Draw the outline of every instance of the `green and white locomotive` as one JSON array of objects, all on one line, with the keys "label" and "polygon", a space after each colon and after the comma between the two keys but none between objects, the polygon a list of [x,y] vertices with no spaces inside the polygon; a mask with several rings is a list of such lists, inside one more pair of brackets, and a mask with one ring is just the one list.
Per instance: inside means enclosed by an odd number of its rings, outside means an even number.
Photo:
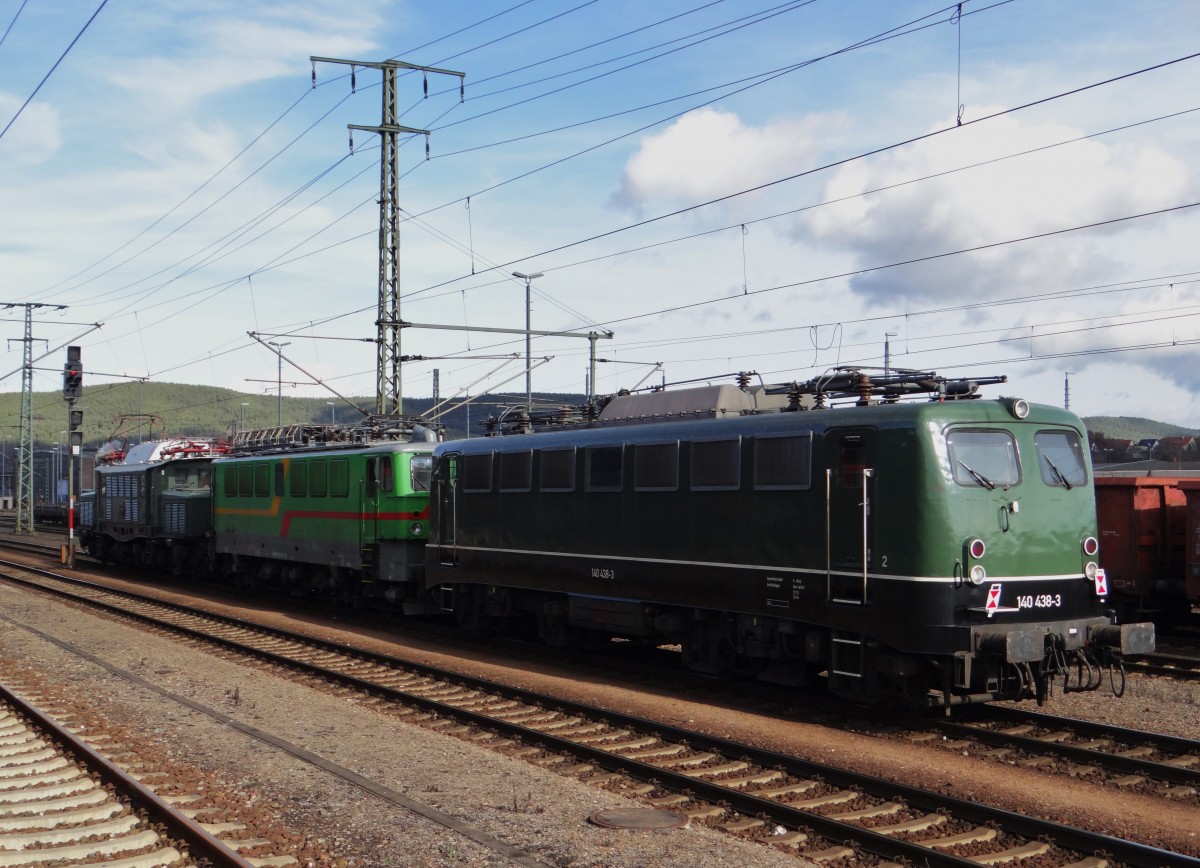
[{"label": "green and white locomotive", "polygon": [[[1099,556],[1086,430],[1070,412],[1017,399],[978,400],[977,384],[910,372],[873,379],[856,370],[783,387],[724,386],[616,397],[593,422],[530,436],[491,437],[440,444],[435,457],[428,583],[466,625],[534,629],[548,642],[564,644],[583,637],[621,637],[651,644],[677,643],[688,666],[703,672],[735,672],[787,683],[803,683],[824,672],[831,692],[859,701],[900,700],[925,707],[1045,696],[1056,677],[1071,689],[1096,689],[1106,667],[1117,690],[1121,655],[1154,650],[1152,624],[1115,624]],[[838,395],[853,395],[852,407],[824,407]],[[926,391],[934,400],[899,400]]]}]

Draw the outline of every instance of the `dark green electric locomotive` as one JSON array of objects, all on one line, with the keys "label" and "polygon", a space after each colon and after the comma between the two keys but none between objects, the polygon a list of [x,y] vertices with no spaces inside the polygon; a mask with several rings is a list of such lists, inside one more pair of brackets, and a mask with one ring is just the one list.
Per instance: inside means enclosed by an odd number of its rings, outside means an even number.
[{"label": "dark green electric locomotive", "polygon": [[[1086,431],[1071,413],[1014,399],[985,400],[975,397],[978,384],[908,373],[872,380],[861,372],[844,372],[809,383],[777,387],[715,387],[616,398],[593,423],[533,436],[492,437],[441,444],[436,450],[427,582],[464,623],[535,627],[545,640],[561,644],[586,634],[681,645],[687,665],[705,672],[737,672],[797,684],[824,673],[833,693],[865,702],[894,698],[929,707],[1045,695],[1056,676],[1072,689],[1096,688],[1106,667],[1116,677],[1121,655],[1153,650],[1153,625],[1113,623],[1098,547]],[[832,397],[854,394],[853,406],[823,408]],[[927,390],[934,400],[898,400]]]}]

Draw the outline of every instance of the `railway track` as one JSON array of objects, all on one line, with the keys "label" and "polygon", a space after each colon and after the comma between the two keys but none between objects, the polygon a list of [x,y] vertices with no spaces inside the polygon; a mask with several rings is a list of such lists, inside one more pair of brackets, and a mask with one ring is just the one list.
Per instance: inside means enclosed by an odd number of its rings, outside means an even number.
[{"label": "railway track", "polygon": [[1129,671],[1162,677],[1168,677],[1179,680],[1193,681],[1200,680],[1200,658],[1193,654],[1189,655],[1166,653],[1154,653],[1138,659],[1125,661],[1125,668]]},{"label": "railway track", "polygon": [[1040,865],[1070,866],[1200,864],[1200,860],[1049,821],[1024,816],[937,793],[642,719],[313,639],[138,597],[12,565],[8,572],[27,574],[21,581],[139,621],[364,694],[382,709],[438,731],[489,745],[520,758],[600,784],[614,784],[659,808],[819,860],[870,857],[928,865],[994,864],[1036,856]]},{"label": "railway track", "polygon": [[111,755],[125,753],[121,745],[89,742],[49,713],[7,685],[0,685],[0,866],[53,863],[62,865],[83,864],[106,858],[106,863],[152,868],[159,866],[203,865],[224,868],[290,864],[279,860],[246,860],[217,836],[215,829],[196,822],[175,806],[187,802],[187,797],[163,797],[112,761]]}]

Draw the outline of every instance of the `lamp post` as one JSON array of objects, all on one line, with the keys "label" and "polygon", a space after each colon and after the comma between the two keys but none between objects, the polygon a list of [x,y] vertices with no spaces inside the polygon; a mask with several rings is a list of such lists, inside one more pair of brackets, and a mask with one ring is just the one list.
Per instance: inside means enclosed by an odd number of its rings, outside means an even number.
[{"label": "lamp post", "polygon": [[526,376],[527,407],[531,412],[531,336],[531,280],[542,277],[544,273],[536,273],[528,274],[520,272],[512,272],[513,276],[524,280],[526,289],[525,297],[526,303]]},{"label": "lamp post", "polygon": [[331,407],[331,424],[336,426],[336,402],[326,402],[327,405]]},{"label": "lamp post", "polygon": [[245,407],[249,405],[249,402],[241,402],[239,414],[239,433],[244,432],[245,430],[244,416],[245,412]]},{"label": "lamp post", "polygon": [[270,347],[274,347],[277,354],[277,427],[282,427],[282,348],[291,344],[288,342],[279,343],[275,342],[268,342]]}]

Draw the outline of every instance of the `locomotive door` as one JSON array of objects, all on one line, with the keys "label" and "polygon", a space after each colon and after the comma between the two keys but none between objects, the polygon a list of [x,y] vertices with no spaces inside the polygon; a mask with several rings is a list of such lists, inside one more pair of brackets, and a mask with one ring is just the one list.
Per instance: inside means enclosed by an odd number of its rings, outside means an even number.
[{"label": "locomotive door", "polygon": [[434,490],[433,495],[438,513],[435,523],[440,561],[443,565],[453,566],[457,564],[456,536],[457,520],[456,516],[459,453],[451,453],[441,457],[440,461],[434,469],[433,484]]},{"label": "locomotive door", "polygon": [[868,600],[868,571],[871,564],[871,546],[874,535],[873,530],[872,503],[875,486],[873,459],[874,432],[861,429],[833,430],[826,434],[826,530],[827,598],[834,603],[865,604]]},{"label": "locomotive door", "polygon": [[378,517],[380,502],[380,481],[381,477],[380,466],[382,461],[390,460],[390,456],[369,456],[365,457],[365,467],[360,528],[360,542],[365,554],[366,550],[378,541]]}]

